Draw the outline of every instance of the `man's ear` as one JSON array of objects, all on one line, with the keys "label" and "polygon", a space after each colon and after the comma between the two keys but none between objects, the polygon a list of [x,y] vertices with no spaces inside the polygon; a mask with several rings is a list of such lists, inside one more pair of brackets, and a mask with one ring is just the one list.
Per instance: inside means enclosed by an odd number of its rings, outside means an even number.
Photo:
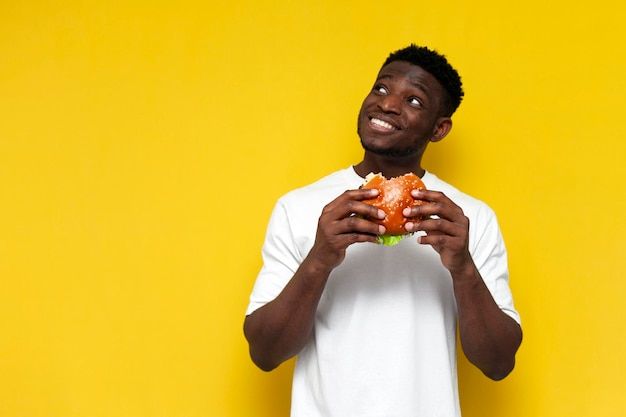
[{"label": "man's ear", "polygon": [[440,117],[437,121],[435,127],[432,138],[429,140],[432,142],[437,142],[441,140],[448,134],[452,127],[452,122],[451,118],[447,117]]}]

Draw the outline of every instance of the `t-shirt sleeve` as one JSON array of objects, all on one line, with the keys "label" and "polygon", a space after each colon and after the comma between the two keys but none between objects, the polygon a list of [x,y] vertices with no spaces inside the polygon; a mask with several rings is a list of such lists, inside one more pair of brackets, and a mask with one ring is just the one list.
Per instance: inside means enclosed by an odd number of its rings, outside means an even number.
[{"label": "t-shirt sleeve", "polygon": [[251,314],[256,310],[277,297],[293,276],[301,263],[301,257],[296,246],[288,216],[284,205],[280,199],[274,209],[269,222],[262,251],[263,265],[256,280],[245,315]]},{"label": "t-shirt sleeve", "polygon": [[480,210],[479,217],[482,217],[476,226],[481,228],[475,231],[477,237],[473,246],[472,255],[474,262],[493,297],[496,303],[503,312],[513,318],[517,323],[521,323],[520,316],[514,306],[512,295],[509,285],[509,277],[507,257],[507,252],[497,221],[495,214],[490,208],[486,207]]}]

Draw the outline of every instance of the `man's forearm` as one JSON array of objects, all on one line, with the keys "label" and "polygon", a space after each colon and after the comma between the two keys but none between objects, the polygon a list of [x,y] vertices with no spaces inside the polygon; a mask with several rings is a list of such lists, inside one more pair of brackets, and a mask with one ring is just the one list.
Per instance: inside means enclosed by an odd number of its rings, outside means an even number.
[{"label": "man's forearm", "polygon": [[454,291],[458,309],[460,336],[463,350],[468,359],[486,375],[492,379],[499,380],[507,376],[513,369],[515,362],[515,354],[521,342],[522,334],[520,326],[498,307],[473,263],[464,270],[453,274]]},{"label": "man's forearm", "polygon": [[384,212],[361,201],[377,196],[378,190],[361,189],[346,191],[325,206],[319,218],[315,242],[311,250],[287,285],[276,298],[247,317],[244,324],[244,332],[249,343],[252,360],[262,369],[269,371],[299,352],[311,338],[316,310],[331,271],[341,263],[345,257],[347,247],[358,242],[376,242],[376,235],[384,232],[384,228],[367,218],[384,218]]},{"label": "man's forearm", "polygon": [[299,352],[310,339],[317,307],[331,269],[316,261],[314,257],[309,256],[303,262],[290,281],[277,298],[257,310],[246,318],[244,325],[244,332],[250,347],[250,354],[255,364],[260,368],[266,371],[270,371]]}]

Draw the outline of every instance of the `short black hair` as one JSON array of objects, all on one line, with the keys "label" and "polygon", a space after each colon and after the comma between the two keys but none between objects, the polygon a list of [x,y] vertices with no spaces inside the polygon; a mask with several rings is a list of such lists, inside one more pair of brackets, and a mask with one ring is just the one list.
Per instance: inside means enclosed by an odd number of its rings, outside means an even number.
[{"label": "short black hair", "polygon": [[391,53],[384,62],[383,67],[388,64],[395,61],[404,61],[420,67],[435,77],[439,82],[447,94],[444,100],[442,112],[449,117],[454,113],[460,104],[464,95],[461,79],[458,73],[447,60],[445,56],[437,52],[426,47],[411,44],[407,47],[398,50]]}]

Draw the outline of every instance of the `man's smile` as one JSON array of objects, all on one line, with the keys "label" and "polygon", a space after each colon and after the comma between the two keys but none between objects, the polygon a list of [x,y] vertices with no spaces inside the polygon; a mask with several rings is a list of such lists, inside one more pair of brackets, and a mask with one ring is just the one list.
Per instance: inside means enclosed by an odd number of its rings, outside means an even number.
[{"label": "man's smile", "polygon": [[391,132],[402,129],[396,123],[392,121],[387,118],[383,119],[383,117],[379,116],[373,117],[375,116],[369,116],[369,124],[372,129],[379,132]]}]

